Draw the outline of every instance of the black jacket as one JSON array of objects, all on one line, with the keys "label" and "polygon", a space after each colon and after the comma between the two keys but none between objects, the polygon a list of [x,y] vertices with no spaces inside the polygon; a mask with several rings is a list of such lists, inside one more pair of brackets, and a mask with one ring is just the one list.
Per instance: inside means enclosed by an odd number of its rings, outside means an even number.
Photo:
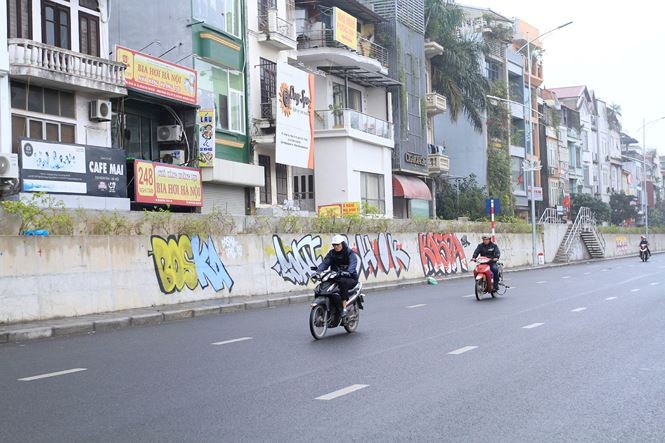
[{"label": "black jacket", "polygon": [[648,247],[648,242],[645,238],[645,240],[641,240],[640,242],[640,246],[644,244],[646,244]]},{"label": "black jacket", "polygon": [[499,259],[500,257],[500,251],[498,246],[490,241],[487,245],[480,243],[475,250],[473,254],[472,258],[476,258],[480,255],[492,259],[494,258]]},{"label": "black jacket", "polygon": [[350,273],[351,277],[356,280],[358,279],[357,268],[357,260],[356,255],[350,247],[343,241],[343,248],[339,253],[332,249],[328,252],[323,261],[318,267],[319,272],[330,268],[336,272],[341,272],[345,271]]}]

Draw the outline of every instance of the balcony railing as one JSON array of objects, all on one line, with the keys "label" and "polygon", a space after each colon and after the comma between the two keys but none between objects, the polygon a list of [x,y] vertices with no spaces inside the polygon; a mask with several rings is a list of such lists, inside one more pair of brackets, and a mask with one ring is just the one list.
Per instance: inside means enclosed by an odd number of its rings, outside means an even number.
[{"label": "balcony railing", "polygon": [[449,157],[443,154],[428,154],[428,167],[429,173],[442,173],[449,172],[450,167],[449,166]]},{"label": "balcony railing", "polygon": [[268,10],[268,14],[259,17],[259,30],[265,33],[276,33],[290,39],[295,40],[295,28],[294,23],[286,20],[278,16],[276,7]]},{"label": "balcony railing", "polygon": [[426,94],[426,109],[428,114],[435,115],[446,111],[447,105],[446,97],[442,95],[435,92],[431,92]]},{"label": "balcony railing", "polygon": [[77,77],[84,80],[89,80],[106,83],[115,87],[125,88],[125,65],[120,63],[72,51],[30,40],[22,39],[8,39],[8,48],[10,65],[13,72],[18,68],[24,67],[41,69],[55,73]]},{"label": "balcony railing", "polygon": [[356,48],[350,48],[333,39],[333,29],[326,29],[312,30],[304,32],[297,37],[298,43],[298,49],[307,49],[328,47],[329,48],[343,48],[357,53],[360,55],[379,61],[383,67],[388,67],[388,53],[385,48],[369,40],[364,38],[358,33]]},{"label": "balcony railing", "polygon": [[340,109],[338,110],[323,110],[315,111],[315,130],[346,129],[354,129],[359,131],[386,139],[393,140],[393,128],[391,123],[359,112],[351,109]]}]

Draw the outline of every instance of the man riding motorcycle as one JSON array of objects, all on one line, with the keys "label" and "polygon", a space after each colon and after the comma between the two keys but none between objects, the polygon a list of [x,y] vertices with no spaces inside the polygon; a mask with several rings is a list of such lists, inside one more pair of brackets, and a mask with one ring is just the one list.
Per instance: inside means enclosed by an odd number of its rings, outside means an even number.
[{"label": "man riding motorcycle", "polygon": [[[343,319],[347,316],[346,305],[349,298],[349,289],[353,288],[358,282],[357,265],[357,260],[356,255],[347,244],[344,237],[338,234],[333,236],[331,243],[333,248],[328,252],[323,261],[316,269],[321,272],[329,268],[334,271],[339,273],[338,283],[341,301],[341,315]],[[339,301],[337,303],[339,308]]]},{"label": "man riding motorcycle", "polygon": [[652,255],[648,246],[648,242],[645,235],[641,235],[641,240],[639,245],[640,247],[644,245],[646,246],[646,249],[649,257]]},{"label": "man riding motorcycle", "polygon": [[472,261],[476,261],[476,259],[479,255],[490,259],[489,265],[493,275],[493,287],[494,291],[498,291],[499,287],[499,272],[497,264],[500,257],[500,251],[498,245],[492,242],[490,234],[482,234],[482,243],[479,244],[472,255]]}]

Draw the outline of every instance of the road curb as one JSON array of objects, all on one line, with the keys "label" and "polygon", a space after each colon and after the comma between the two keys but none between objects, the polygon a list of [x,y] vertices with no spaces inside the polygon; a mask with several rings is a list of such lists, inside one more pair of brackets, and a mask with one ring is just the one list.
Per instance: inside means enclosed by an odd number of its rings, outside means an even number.
[{"label": "road curb", "polygon": [[[158,325],[162,323],[210,315],[219,315],[249,310],[262,309],[281,305],[307,303],[315,298],[310,290],[301,294],[291,295],[278,294],[274,297],[256,300],[215,305],[209,305],[184,309],[174,309],[130,315],[125,315],[103,319],[84,321],[73,321],[69,323],[12,330],[0,333],[0,344],[11,343],[68,335],[87,334],[94,332],[104,332],[140,326]],[[549,263],[543,265],[506,269],[505,273],[519,272],[601,262],[629,258],[630,255],[597,259],[592,259],[563,263]],[[421,285],[427,285],[427,281],[424,277],[416,279],[402,280],[363,285],[365,290],[378,291],[405,288]],[[436,280],[441,282],[472,277],[472,272],[461,274],[452,274]],[[658,251],[652,254],[660,254],[665,252]],[[53,321],[62,322],[62,319]]]}]

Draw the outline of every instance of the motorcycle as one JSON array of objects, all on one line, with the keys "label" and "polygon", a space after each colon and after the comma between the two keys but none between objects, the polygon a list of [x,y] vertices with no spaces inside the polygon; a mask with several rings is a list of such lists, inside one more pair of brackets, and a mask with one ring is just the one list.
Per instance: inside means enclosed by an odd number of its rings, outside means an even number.
[{"label": "motorcycle", "polygon": [[[492,259],[480,255],[476,260],[477,264],[474,270],[474,278],[475,296],[477,300],[480,300],[485,293],[489,293],[493,299],[496,297],[498,292],[494,290],[493,274],[489,264]],[[499,284],[501,284],[503,277],[503,263],[497,263]]]},{"label": "motorcycle", "polygon": [[348,333],[352,333],[356,331],[359,323],[359,310],[363,309],[364,295],[362,292],[362,285],[359,281],[355,287],[349,290],[349,299],[346,305],[347,315],[343,320],[341,316],[341,311],[338,305],[331,296],[339,297],[339,288],[337,280],[339,273],[334,271],[328,270],[329,271],[317,272],[311,278],[313,282],[318,282],[315,288],[315,299],[311,304],[311,308],[309,322],[310,331],[313,337],[318,340],[324,337],[328,329],[343,326]]},{"label": "motorcycle", "polygon": [[649,254],[648,249],[646,244],[642,244],[641,246],[640,244],[640,257],[643,262],[645,262],[648,260],[649,256]]}]

